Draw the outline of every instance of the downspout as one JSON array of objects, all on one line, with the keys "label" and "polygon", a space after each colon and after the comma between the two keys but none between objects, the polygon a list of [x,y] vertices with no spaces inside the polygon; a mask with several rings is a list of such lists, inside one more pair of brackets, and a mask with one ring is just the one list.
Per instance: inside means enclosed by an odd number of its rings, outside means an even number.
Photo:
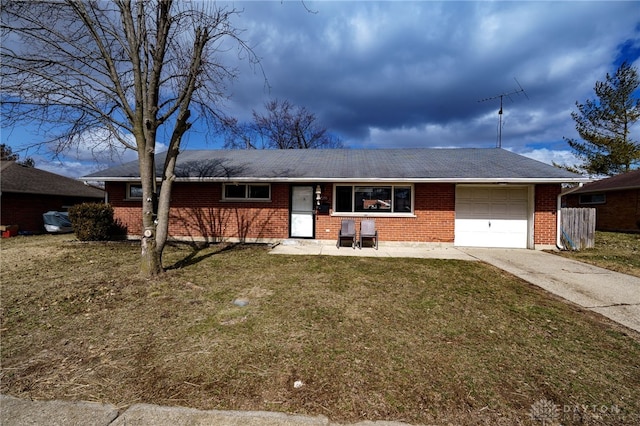
[{"label": "downspout", "polygon": [[559,250],[565,250],[566,248],[562,242],[562,237],[561,204],[561,199],[563,195],[562,190],[557,197],[557,210],[556,215],[557,219],[556,234],[556,245]]},{"label": "downspout", "polygon": [[568,195],[583,186],[583,182],[580,182],[577,187],[563,193],[562,190],[557,197],[557,210],[556,214],[557,220],[556,241],[556,245],[558,249],[562,250],[566,250],[566,246],[562,242],[562,233],[561,210],[561,199],[564,195]]}]

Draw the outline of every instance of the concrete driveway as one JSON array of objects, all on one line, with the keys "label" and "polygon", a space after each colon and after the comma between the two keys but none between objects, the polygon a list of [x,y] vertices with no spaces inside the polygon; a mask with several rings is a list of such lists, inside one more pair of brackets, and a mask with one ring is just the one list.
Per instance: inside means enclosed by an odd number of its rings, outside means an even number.
[{"label": "concrete driveway", "polygon": [[541,251],[531,250],[503,249],[459,248],[459,250],[476,259],[493,265],[580,306],[603,315],[640,333],[640,278],[615,272]]}]

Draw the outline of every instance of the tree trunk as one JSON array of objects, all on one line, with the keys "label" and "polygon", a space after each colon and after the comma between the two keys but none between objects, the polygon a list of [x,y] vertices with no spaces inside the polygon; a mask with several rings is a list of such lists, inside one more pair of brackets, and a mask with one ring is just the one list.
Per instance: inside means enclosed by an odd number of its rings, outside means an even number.
[{"label": "tree trunk", "polygon": [[156,187],[155,164],[154,152],[139,152],[140,175],[143,193],[142,206],[142,222],[143,228],[141,242],[141,264],[140,271],[145,276],[156,276],[163,272],[162,263],[162,251],[157,250],[156,239]]}]

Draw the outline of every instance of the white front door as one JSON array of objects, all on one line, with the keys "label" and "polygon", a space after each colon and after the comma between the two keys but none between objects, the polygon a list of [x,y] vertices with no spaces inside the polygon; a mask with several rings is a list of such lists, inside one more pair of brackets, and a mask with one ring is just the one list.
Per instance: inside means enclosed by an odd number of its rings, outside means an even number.
[{"label": "white front door", "polygon": [[487,187],[457,186],[456,191],[455,214],[455,238],[454,242],[456,246],[484,247],[527,248],[529,223],[528,187]]},{"label": "white front door", "polygon": [[314,238],[314,190],[312,186],[291,186],[291,192],[290,234],[291,238]]}]

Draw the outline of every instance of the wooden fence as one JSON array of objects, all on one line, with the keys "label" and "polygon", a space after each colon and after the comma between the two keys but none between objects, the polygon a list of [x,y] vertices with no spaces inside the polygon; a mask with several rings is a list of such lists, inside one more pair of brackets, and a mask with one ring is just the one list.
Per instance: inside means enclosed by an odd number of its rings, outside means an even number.
[{"label": "wooden fence", "polygon": [[562,241],[566,249],[573,250],[578,250],[595,247],[596,208],[561,208],[561,234]]}]

